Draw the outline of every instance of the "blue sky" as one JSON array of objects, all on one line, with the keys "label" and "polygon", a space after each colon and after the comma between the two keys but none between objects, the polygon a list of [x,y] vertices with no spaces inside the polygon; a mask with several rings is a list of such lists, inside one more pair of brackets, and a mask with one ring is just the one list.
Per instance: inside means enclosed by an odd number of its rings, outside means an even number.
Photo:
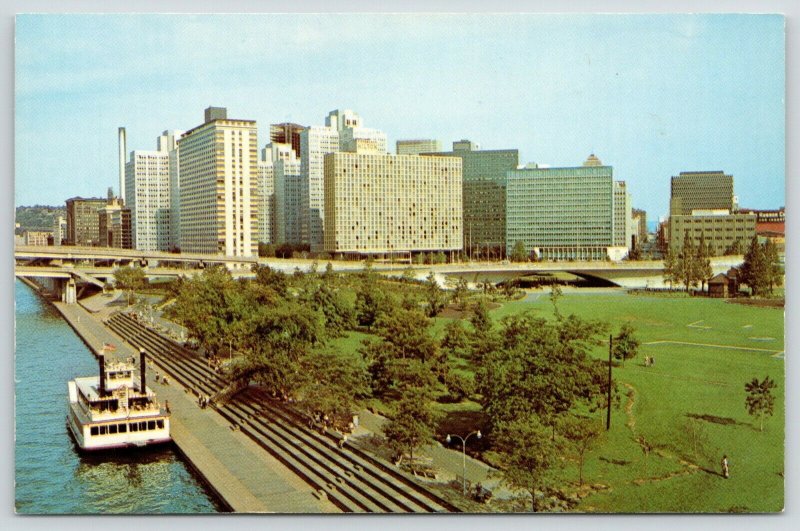
[{"label": "blue sky", "polygon": [[446,148],[454,139],[469,138],[487,149],[519,148],[522,161],[559,166],[579,165],[591,151],[614,168],[615,178],[628,182],[635,207],[647,209],[649,220],[668,213],[670,177],[681,171],[723,170],[734,175],[735,190],[743,207],[773,208],[785,205],[784,19],[774,15],[329,15],[25,15],[16,17],[15,204],[61,204],[71,196],[104,196],[108,185],[117,188],[117,127],[127,127],[129,149],[154,149],[157,136],[165,129],[188,129],[201,123],[205,106],[226,106],[230,117],[258,120],[260,146],[267,144],[267,124],[291,120],[305,125],[322,124],[329,110],[351,107],[361,115],[366,126],[385,130],[391,143],[403,138],[438,138]]}]

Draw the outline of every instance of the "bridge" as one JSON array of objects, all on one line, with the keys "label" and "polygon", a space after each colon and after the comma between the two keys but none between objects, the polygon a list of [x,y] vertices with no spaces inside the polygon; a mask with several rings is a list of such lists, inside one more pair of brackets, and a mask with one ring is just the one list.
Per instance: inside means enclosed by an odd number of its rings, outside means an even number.
[{"label": "bridge", "polygon": [[[171,253],[110,248],[62,246],[16,246],[15,251],[15,277],[49,279],[49,288],[65,302],[75,302],[87,286],[93,285],[101,288],[112,279],[115,268],[133,265],[143,266],[147,277],[173,277],[194,275],[210,265],[226,265],[235,277],[249,277],[253,275],[251,268],[258,263],[288,273],[298,270],[308,271],[315,267],[322,269],[329,262],[336,272],[358,271],[364,268],[364,262],[360,261],[234,257],[219,255]],[[428,265],[382,262],[372,263],[373,270],[386,274],[400,274],[410,268],[416,278],[423,279],[432,272],[442,286],[448,276],[510,277],[537,273],[566,272],[586,278],[599,278],[624,287],[662,286],[663,261],[588,261],[583,262],[540,262],[530,263],[488,262],[462,262]],[[711,258],[713,274],[724,272],[742,262],[741,255]]]}]

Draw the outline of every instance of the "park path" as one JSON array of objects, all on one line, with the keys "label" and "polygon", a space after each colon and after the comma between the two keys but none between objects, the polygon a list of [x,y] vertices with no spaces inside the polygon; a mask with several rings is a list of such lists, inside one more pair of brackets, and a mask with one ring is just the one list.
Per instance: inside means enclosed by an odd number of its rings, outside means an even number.
[{"label": "park path", "polygon": [[654,341],[643,343],[643,345],[671,344],[680,345],[696,346],[737,350],[764,352],[775,354],[783,354],[784,350],[767,349],[751,347],[743,347],[728,345],[691,342],[668,340],[662,340],[658,341]]}]

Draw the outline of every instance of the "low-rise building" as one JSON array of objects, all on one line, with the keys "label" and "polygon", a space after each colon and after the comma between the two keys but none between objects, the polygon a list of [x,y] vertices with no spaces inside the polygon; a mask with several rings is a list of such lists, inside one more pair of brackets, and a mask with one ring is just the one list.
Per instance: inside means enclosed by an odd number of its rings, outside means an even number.
[{"label": "low-rise building", "polygon": [[691,238],[693,246],[698,246],[702,238],[708,246],[712,256],[734,253],[738,254],[745,251],[756,232],[756,216],[752,214],[731,213],[725,209],[716,210],[694,210],[691,215],[671,215],[669,219],[669,244],[673,251],[679,250],[683,247],[685,238]]},{"label": "low-rise building", "polygon": [[49,242],[53,240],[53,233],[49,231],[26,231],[24,234],[24,244],[31,246],[45,246],[49,245]]}]

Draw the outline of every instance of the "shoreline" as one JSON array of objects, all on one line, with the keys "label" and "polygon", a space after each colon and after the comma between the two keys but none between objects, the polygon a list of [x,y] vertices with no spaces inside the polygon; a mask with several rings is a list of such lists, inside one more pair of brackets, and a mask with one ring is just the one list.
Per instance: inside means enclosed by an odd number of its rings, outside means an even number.
[{"label": "shoreline", "polygon": [[[160,398],[169,401],[172,411],[171,421],[173,446],[188,469],[203,486],[221,512],[260,514],[267,513],[324,513],[332,511],[314,497],[310,490],[286,474],[293,475],[289,470],[282,474],[273,468],[281,465],[270,456],[254,457],[250,454],[264,452],[245,436],[231,431],[225,421],[217,414],[211,417],[198,407],[189,391],[174,383],[167,386],[161,385],[154,389]],[[110,342],[118,347],[113,357],[137,356],[137,352],[129,343],[115,336],[100,319],[81,303],[65,304],[48,296],[46,290],[34,282],[20,278],[23,282],[58,312],[95,357],[100,356],[103,343]],[[285,504],[270,495],[268,504],[257,496],[258,490],[248,476],[257,462],[260,469],[260,478],[288,497]],[[245,468],[236,470],[239,463],[231,462],[230,456],[216,457],[219,448],[243,450]],[[156,366],[161,374],[167,372],[152,358],[148,357],[147,385],[153,385]],[[202,417],[203,422],[196,437],[188,423]],[[309,503],[298,505],[296,496],[307,497]]]}]

